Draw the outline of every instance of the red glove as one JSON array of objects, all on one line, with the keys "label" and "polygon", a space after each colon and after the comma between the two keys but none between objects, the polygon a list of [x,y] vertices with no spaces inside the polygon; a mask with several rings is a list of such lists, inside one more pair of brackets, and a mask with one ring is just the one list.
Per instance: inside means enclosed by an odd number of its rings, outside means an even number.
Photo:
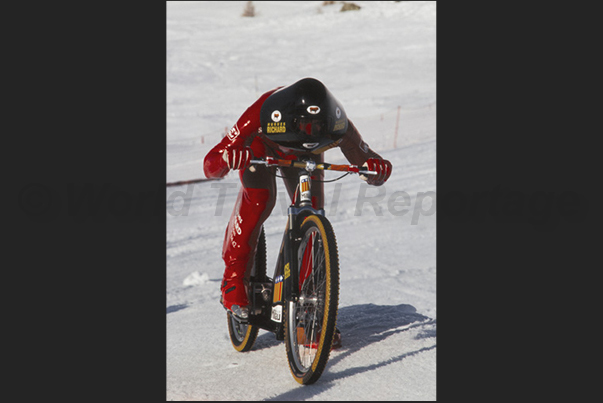
[{"label": "red glove", "polygon": [[375,175],[360,175],[361,179],[366,180],[369,185],[379,186],[386,182],[391,174],[392,168],[392,164],[387,160],[374,158],[370,158],[363,164],[363,168],[371,171],[375,171],[378,173]]},{"label": "red glove", "polygon": [[232,148],[234,149],[227,148],[223,153],[223,158],[226,163],[230,169],[237,170],[243,170],[250,166],[250,162],[254,156],[250,147],[244,147],[242,148]]}]

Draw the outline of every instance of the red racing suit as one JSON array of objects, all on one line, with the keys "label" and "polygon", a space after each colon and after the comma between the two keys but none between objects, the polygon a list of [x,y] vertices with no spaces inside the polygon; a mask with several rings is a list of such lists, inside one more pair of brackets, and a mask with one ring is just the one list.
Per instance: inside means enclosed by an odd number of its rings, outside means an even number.
[{"label": "red racing suit", "polygon": [[[233,303],[245,307],[248,303],[244,287],[239,287],[226,295],[232,284],[247,284],[248,278],[262,225],[271,213],[276,201],[276,189],[275,169],[259,165],[252,172],[249,168],[238,171],[242,185],[225,233],[222,257],[226,266],[222,283],[223,303],[228,310]],[[296,159],[301,156],[311,158],[317,162],[322,162],[322,155],[293,152],[285,153],[277,144],[270,140],[261,132],[260,111],[263,103],[272,93],[283,87],[278,87],[265,93],[243,113],[229,133],[204,157],[204,173],[209,178],[217,178],[224,177],[230,169],[221,154],[231,148],[251,147],[254,158],[262,158],[268,156],[284,159]],[[382,159],[363,140],[355,126],[348,118],[348,129],[342,139],[332,147],[338,146],[351,164],[360,166],[370,158]],[[298,180],[298,170],[291,168],[280,168],[289,197],[293,199]],[[311,191],[313,208],[324,208],[324,187],[322,182],[314,182]],[[324,175],[322,171],[315,171],[313,178],[321,180]]]}]

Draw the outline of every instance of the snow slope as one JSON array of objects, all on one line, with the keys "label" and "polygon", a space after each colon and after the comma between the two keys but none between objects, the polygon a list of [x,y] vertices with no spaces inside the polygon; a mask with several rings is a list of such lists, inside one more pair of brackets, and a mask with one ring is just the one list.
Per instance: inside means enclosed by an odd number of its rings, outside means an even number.
[{"label": "snow slope", "polygon": [[[368,187],[354,175],[325,185],[326,213],[335,230],[340,254],[341,284],[338,324],[343,336],[343,348],[334,352],[321,379],[314,385],[302,387],[290,375],[283,342],[277,342],[271,333],[261,331],[253,351],[238,354],[230,345],[223,308],[219,303],[219,284],[223,270],[221,250],[225,228],[240,184],[234,173],[222,180],[167,188],[166,299],[167,370],[166,400],[436,400],[436,216],[435,212],[436,170],[436,78],[435,2],[356,2],[362,10],[339,13],[342,4],[322,6],[323,1],[285,2],[255,2],[256,17],[241,17],[246,2],[167,2],[166,48],[167,181],[203,178],[202,158],[260,93],[310,75],[324,82],[341,102],[369,145],[394,164],[394,172],[384,187]],[[285,221],[287,201],[282,183],[278,179],[279,193],[276,206],[266,223],[269,274],[273,271]],[[346,162],[336,148],[326,153],[327,162]],[[394,135],[399,111],[399,129]],[[339,175],[327,172],[328,179]]]}]

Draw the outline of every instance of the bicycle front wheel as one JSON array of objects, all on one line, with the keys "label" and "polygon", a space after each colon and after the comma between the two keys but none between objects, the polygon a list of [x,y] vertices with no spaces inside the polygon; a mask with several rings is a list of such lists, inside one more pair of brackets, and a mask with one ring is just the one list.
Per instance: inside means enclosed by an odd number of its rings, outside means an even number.
[{"label": "bicycle front wheel", "polygon": [[301,384],[311,384],[317,381],[326,367],[335,333],[338,305],[339,283],[339,266],[336,239],[330,222],[324,216],[310,215],[302,222],[301,229],[302,238],[297,253],[299,273],[299,296],[297,301],[290,301],[286,310],[285,323],[285,340],[289,364],[293,377]]}]

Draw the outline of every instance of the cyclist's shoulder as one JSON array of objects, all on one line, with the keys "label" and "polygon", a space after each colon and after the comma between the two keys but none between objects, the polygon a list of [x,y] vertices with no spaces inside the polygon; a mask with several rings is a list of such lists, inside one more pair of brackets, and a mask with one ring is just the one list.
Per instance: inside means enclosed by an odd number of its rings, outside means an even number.
[{"label": "cyclist's shoulder", "polygon": [[249,106],[243,114],[241,118],[243,121],[248,119],[255,122],[259,123],[260,112],[263,105],[267,98],[271,95],[276,91],[283,87],[277,87],[262,94],[253,104]]}]

